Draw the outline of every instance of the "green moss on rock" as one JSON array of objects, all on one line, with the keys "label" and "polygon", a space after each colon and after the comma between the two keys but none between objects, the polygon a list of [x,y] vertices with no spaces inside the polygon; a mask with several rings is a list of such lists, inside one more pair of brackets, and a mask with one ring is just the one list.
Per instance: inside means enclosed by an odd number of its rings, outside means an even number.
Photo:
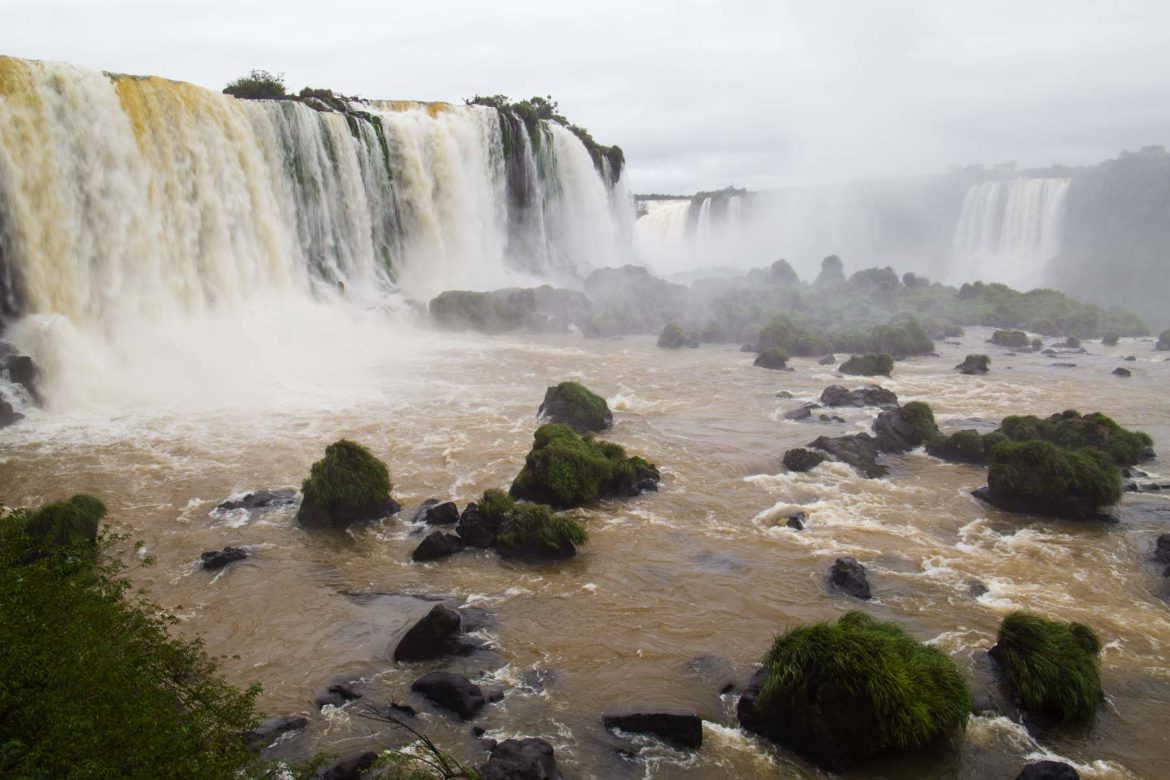
[{"label": "green moss on rock", "polygon": [[977,496],[1007,511],[1024,512],[1079,519],[1088,519],[1098,516],[1102,507],[1116,503],[1121,498],[1121,479],[1118,471],[1106,453],[1092,446],[1072,451],[1041,440],[1003,442],[991,451],[987,488],[975,492]]},{"label": "green moss on rock", "polygon": [[542,504],[515,504],[505,517],[496,538],[496,550],[505,557],[537,558],[560,558],[574,556],[577,546],[585,543],[589,535],[581,523],[573,518],[554,513],[550,507]]},{"label": "green moss on rock", "polygon": [[655,489],[660,476],[656,466],[639,457],[628,458],[623,448],[615,444],[581,437],[566,425],[545,424],[535,432],[533,448],[526,457],[525,465],[509,489],[512,496],[560,508],[575,506],[601,498],[635,495],[645,489]]},{"label": "green moss on rock", "polygon": [[872,376],[878,375],[889,376],[893,369],[893,359],[891,355],[883,353],[883,354],[868,353],[863,355],[853,355],[837,369],[842,373],[851,375]]},{"label": "green moss on rock", "polygon": [[990,447],[1005,440],[1002,436],[992,439],[993,434],[983,435],[972,429],[966,429],[935,439],[926,445],[927,454],[952,462],[975,464],[986,464],[990,454]]},{"label": "green moss on rock", "polygon": [[303,500],[297,517],[304,525],[343,528],[354,522],[382,517],[393,513],[400,508],[390,497],[391,483],[387,467],[364,446],[342,438],[327,447],[323,458],[312,465],[310,475],[302,484]]},{"label": "green moss on rock", "polygon": [[1024,710],[1060,721],[1084,721],[1092,716],[1103,697],[1099,674],[1100,641],[1092,629],[1082,624],[1052,621],[1030,613],[1018,611],[1010,614],[1001,623],[996,644],[991,651]]},{"label": "green moss on rock", "polygon": [[984,374],[988,373],[991,360],[990,357],[984,354],[970,354],[965,357],[963,362],[955,366],[956,370],[965,375],[971,375]]},{"label": "green moss on rock", "polygon": [[753,362],[753,366],[776,370],[788,369],[787,362],[790,357],[784,350],[777,348],[770,348],[762,351]]},{"label": "green moss on rock", "polygon": [[684,347],[698,347],[698,339],[687,334],[685,330],[677,323],[671,322],[663,328],[660,334],[656,345],[663,348],[676,349]]},{"label": "green moss on rock", "polygon": [[568,425],[579,433],[604,430],[612,425],[613,418],[605,398],[593,392],[578,382],[568,381],[547,389],[545,397],[538,410],[538,415],[543,416],[552,422]]},{"label": "green moss on rock", "polygon": [[1084,447],[1095,447],[1105,452],[1118,466],[1130,466],[1153,456],[1151,437],[1145,433],[1127,430],[1106,415],[1099,412],[1082,415],[1073,409],[1043,419],[1033,416],[1011,416],[1004,418],[998,431],[1014,441],[1043,440],[1065,448],[1076,449]]},{"label": "green moss on rock", "polygon": [[1002,330],[995,330],[989,341],[999,346],[1010,348],[1022,348],[1029,345],[1029,339],[1025,332],[1018,330]]}]

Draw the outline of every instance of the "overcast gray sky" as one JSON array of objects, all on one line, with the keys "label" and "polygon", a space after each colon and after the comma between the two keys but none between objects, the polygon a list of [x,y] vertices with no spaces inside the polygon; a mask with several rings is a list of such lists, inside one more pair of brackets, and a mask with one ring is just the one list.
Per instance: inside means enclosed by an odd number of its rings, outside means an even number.
[{"label": "overcast gray sky", "polygon": [[732,185],[756,188],[793,183],[941,170],[951,163],[1018,161],[1022,166],[1095,162],[1145,144],[1170,144],[1170,0],[979,0],[664,1],[558,0],[377,2],[360,0],[0,0],[0,53],[122,72],[161,75],[216,88],[255,67],[285,73],[289,87],[322,86],[361,96],[456,101],[476,93],[522,96],[553,94],[568,118],[588,128],[601,143],[619,143],[626,151],[634,191],[687,192]]}]

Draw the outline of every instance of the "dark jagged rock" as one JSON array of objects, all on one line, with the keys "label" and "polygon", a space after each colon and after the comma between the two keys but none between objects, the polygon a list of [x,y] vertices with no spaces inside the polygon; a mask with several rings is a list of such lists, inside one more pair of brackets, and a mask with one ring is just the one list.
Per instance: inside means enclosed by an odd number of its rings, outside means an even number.
[{"label": "dark jagged rock", "polygon": [[775,398],[784,399],[791,399],[795,396],[789,391],[777,391],[774,395]]},{"label": "dark jagged rock", "polygon": [[825,455],[819,452],[803,448],[795,448],[787,451],[783,457],[783,464],[788,471],[799,472],[807,472],[821,463],[826,459]]},{"label": "dark jagged rock", "polygon": [[990,357],[982,354],[970,354],[965,357],[963,362],[955,366],[956,370],[965,375],[983,375],[989,372]]},{"label": "dark jagged rock", "polygon": [[320,769],[315,776],[315,780],[360,780],[379,758],[378,754],[372,751],[367,751],[343,759],[327,767]]},{"label": "dark jagged rock", "polygon": [[855,468],[868,478],[882,477],[888,475],[888,469],[876,462],[879,452],[876,440],[866,432],[850,435],[830,438],[822,436],[813,441],[809,446],[829,453],[835,460],[846,463]]},{"label": "dark jagged rock", "polygon": [[886,452],[897,453],[909,451],[937,438],[940,434],[929,406],[921,402],[912,402],[898,408],[885,410],[878,415],[873,424],[873,429],[878,449]]},{"label": "dark jagged rock", "polygon": [[460,538],[466,545],[481,548],[489,548],[493,546],[501,523],[501,518],[483,512],[476,503],[470,503],[464,510],[455,529]]},{"label": "dark jagged rock", "polygon": [[1073,767],[1066,763],[1045,760],[1026,765],[1014,780],[1080,780],[1079,774]]},{"label": "dark jagged rock", "polygon": [[434,531],[425,538],[412,553],[412,559],[417,562],[427,562],[447,557],[461,551],[464,545],[461,538],[453,534],[448,534],[438,531]]},{"label": "dark jagged rock", "polygon": [[492,746],[489,761],[478,770],[484,780],[560,780],[561,776],[557,770],[553,747],[543,739],[529,737],[524,739],[509,739]]},{"label": "dark jagged rock", "polygon": [[805,420],[811,418],[813,409],[820,408],[818,404],[807,404],[797,409],[786,412],[782,415],[786,419],[796,421]]},{"label": "dark jagged rock", "polygon": [[895,393],[877,385],[870,385],[853,390],[839,385],[833,385],[826,388],[820,396],[820,402],[826,406],[831,407],[851,406],[856,407],[879,406],[898,406],[898,399]]},{"label": "dark jagged rock", "polygon": [[1128,355],[1128,356],[1123,357],[1123,360],[1130,362],[1136,362],[1136,356],[1132,355]]},{"label": "dark jagged rock", "polygon": [[40,371],[30,356],[12,353],[0,357],[0,373],[7,377],[11,382],[24,388],[34,402],[39,404],[43,401],[40,392]]},{"label": "dark jagged rock", "polygon": [[260,752],[278,739],[283,734],[304,729],[308,724],[307,718],[294,716],[281,716],[265,720],[256,728],[244,734],[247,748],[253,752]]},{"label": "dark jagged rock", "polygon": [[978,598],[983,595],[989,592],[988,588],[981,580],[973,579],[968,584],[967,593],[974,598]]},{"label": "dark jagged rock", "polygon": [[4,428],[24,418],[23,414],[15,411],[12,405],[0,395],[0,428]]},{"label": "dark jagged rock", "polygon": [[805,512],[797,512],[787,517],[786,523],[786,527],[796,530],[803,530],[808,517]]},{"label": "dark jagged rock", "polygon": [[667,712],[628,712],[608,714],[603,717],[603,725],[608,730],[619,729],[626,732],[648,734],[679,747],[698,750],[702,743],[702,722],[698,715],[691,713]]},{"label": "dark jagged rock", "polygon": [[851,557],[837,558],[830,570],[829,581],[833,587],[849,595],[866,601],[872,597],[871,589],[867,579],[867,569]]},{"label": "dark jagged rock", "polygon": [[437,705],[455,712],[462,720],[468,720],[476,716],[486,703],[482,689],[463,675],[449,672],[432,672],[416,680],[411,686],[411,690],[421,695]]},{"label": "dark jagged rock", "polygon": [[448,501],[449,502],[436,503],[428,507],[422,514],[422,521],[429,525],[452,525],[458,522],[460,515],[459,509],[455,503]]},{"label": "dark jagged rock", "polygon": [[1163,533],[1156,539],[1153,560],[1159,563],[1170,564],[1170,533]]},{"label": "dark jagged rock", "polygon": [[262,490],[252,493],[248,493],[238,500],[229,500],[217,505],[219,510],[228,511],[240,509],[250,510],[254,509],[288,505],[294,504],[296,492],[292,489],[278,489],[276,490]]},{"label": "dark jagged rock", "polygon": [[1069,362],[1056,362],[1052,364],[1053,367],[1068,368],[1076,368],[1077,364]]},{"label": "dark jagged rock", "polygon": [[340,707],[349,702],[358,700],[364,697],[351,684],[340,683],[329,686],[315,697],[314,704],[319,709],[328,706]]},{"label": "dark jagged rock", "polygon": [[1116,367],[1112,372],[1112,374],[1121,377],[1127,378],[1132,376],[1132,372],[1129,370],[1122,367]]},{"label": "dark jagged rock", "polygon": [[556,386],[547,388],[545,396],[538,410],[538,416],[546,419],[550,422],[568,425],[579,434],[602,431],[612,426],[613,416],[605,399],[577,382],[562,382]]},{"label": "dark jagged rock", "polygon": [[461,631],[462,618],[458,612],[439,603],[406,632],[395,648],[393,655],[394,660],[407,662],[429,660],[451,655],[459,655],[468,653],[476,649],[476,645],[469,640]]},{"label": "dark jagged rock", "polygon": [[249,557],[249,553],[242,548],[226,547],[221,550],[201,553],[201,564],[203,569],[211,571],[220,569],[233,562],[245,559]]}]

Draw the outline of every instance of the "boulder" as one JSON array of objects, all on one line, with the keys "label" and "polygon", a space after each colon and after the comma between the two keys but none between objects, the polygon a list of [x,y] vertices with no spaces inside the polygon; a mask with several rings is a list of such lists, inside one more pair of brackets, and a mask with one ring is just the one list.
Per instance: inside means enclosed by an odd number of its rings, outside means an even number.
[{"label": "boulder", "polygon": [[201,564],[203,569],[211,571],[220,569],[233,562],[245,559],[250,556],[246,550],[229,546],[217,551],[205,552],[201,553]]},{"label": "boulder", "polygon": [[935,439],[941,435],[935,422],[932,410],[927,404],[920,402],[911,402],[901,407],[882,411],[873,423],[873,429],[878,449],[885,452],[898,453],[910,451]]},{"label": "boulder", "polygon": [[826,452],[838,461],[846,463],[855,468],[868,478],[876,478],[885,476],[889,473],[886,467],[876,463],[879,452],[876,440],[866,432],[838,437],[819,437],[811,443],[810,447]]},{"label": "boulder", "polygon": [[566,425],[545,424],[535,432],[533,448],[526,457],[524,466],[511,485],[510,492],[513,497],[551,506],[558,509],[576,506],[602,498],[634,496],[648,490],[656,490],[660,475],[655,465],[637,456],[627,457],[624,449],[616,444],[581,437]]},{"label": "boulder", "polygon": [[42,401],[39,385],[40,381],[40,372],[34,361],[29,356],[12,353],[0,357],[0,374],[7,377],[12,383],[23,387],[33,401],[39,405]]},{"label": "boulder", "polygon": [[452,525],[458,522],[460,515],[457,505],[451,501],[440,503],[436,499],[432,499],[425,503],[415,515],[414,522],[424,522],[429,525]]},{"label": "boulder", "polygon": [[557,770],[552,746],[543,739],[529,737],[522,739],[509,739],[492,746],[489,761],[478,770],[483,780],[560,780],[561,776]]},{"label": "boulder", "polygon": [[1100,508],[1120,501],[1122,490],[1120,474],[1106,453],[1094,447],[1086,447],[1076,450],[1065,449],[1042,440],[1004,442],[995,447],[991,454],[987,486],[973,491],[974,496],[1005,511],[1047,515],[1075,519],[1106,519]]},{"label": "boulder", "polygon": [[818,365],[825,366],[836,365],[837,359],[833,353],[829,353],[818,360]]},{"label": "boulder", "polygon": [[795,448],[787,451],[783,457],[783,464],[788,471],[799,472],[807,472],[824,461],[827,457],[820,452],[804,448]]},{"label": "boulder", "polygon": [[486,701],[480,688],[463,675],[449,672],[432,672],[416,680],[411,687],[412,691],[421,695],[433,703],[456,713],[463,720],[474,718],[485,705]]},{"label": "boulder", "polygon": [[795,410],[791,410],[782,414],[785,419],[796,421],[805,420],[811,418],[813,409],[820,408],[818,404],[806,404]]},{"label": "boulder", "polygon": [[651,735],[678,747],[697,750],[702,745],[702,720],[693,712],[624,712],[603,715],[603,725],[608,730],[619,729],[626,732]]},{"label": "boulder", "polygon": [[965,357],[962,363],[955,366],[956,370],[965,375],[983,375],[989,372],[990,357],[983,354],[970,354]]},{"label": "boulder", "polygon": [[269,746],[285,733],[304,729],[308,724],[307,718],[296,716],[282,716],[270,718],[264,721],[255,728],[244,735],[245,742],[249,750],[253,752],[259,752]]},{"label": "boulder", "polygon": [[663,348],[676,349],[684,347],[696,348],[700,345],[698,338],[691,334],[688,334],[680,325],[672,322],[665,326],[661,332],[656,345]]},{"label": "boulder", "polygon": [[315,780],[360,780],[379,758],[378,754],[372,751],[367,751],[343,759],[327,767],[320,768],[315,776]]},{"label": "boulder", "polygon": [[546,394],[538,410],[538,416],[551,422],[567,425],[579,434],[601,431],[612,426],[613,417],[606,400],[579,383],[568,381],[546,389]]},{"label": "boulder", "polygon": [[1081,780],[1078,772],[1071,766],[1066,763],[1045,760],[1026,765],[1014,780]]},{"label": "boulder", "polygon": [[782,349],[775,348],[771,349],[766,349],[759,353],[753,363],[754,366],[775,370],[790,370],[787,364],[790,356]]},{"label": "boulder", "polygon": [[805,512],[797,512],[787,517],[786,522],[786,527],[796,530],[803,530],[808,517]]},{"label": "boulder", "polygon": [[463,543],[469,546],[484,548],[489,548],[493,546],[501,523],[503,518],[482,511],[477,503],[469,503],[459,518],[456,531]]},{"label": "boulder", "polygon": [[1120,377],[1127,378],[1132,376],[1132,372],[1128,369],[1121,367],[1116,367],[1112,372],[1112,374]]},{"label": "boulder", "polygon": [[884,353],[878,354],[868,353],[863,355],[854,355],[840,365],[838,369],[841,373],[849,375],[872,376],[890,376],[893,369],[893,359],[891,355]]},{"label": "boulder", "polygon": [[536,504],[515,504],[501,524],[495,542],[496,549],[502,556],[527,560],[543,560],[569,558],[577,553],[576,547],[586,542],[589,535],[583,525],[574,518],[556,514],[547,506]]},{"label": "boulder", "polygon": [[833,385],[826,388],[820,396],[820,402],[826,406],[833,407],[851,406],[856,407],[879,406],[898,406],[898,399],[895,393],[877,385],[868,385],[864,387],[852,390],[840,385]]},{"label": "boulder", "polygon": [[462,619],[460,613],[441,604],[437,604],[422,618],[409,629],[396,646],[393,653],[394,660],[410,662],[435,659],[450,655],[459,655],[468,653],[476,649],[476,645],[466,638],[461,629]]},{"label": "boulder", "polygon": [[319,709],[328,706],[340,707],[349,702],[358,700],[364,697],[351,684],[343,683],[337,683],[329,686],[315,697],[314,704]]},{"label": "boulder", "polygon": [[829,578],[830,585],[846,594],[862,600],[868,600],[872,598],[871,590],[867,578],[867,569],[851,557],[837,558],[830,570]]},{"label": "boulder", "polygon": [[1166,564],[1170,564],[1170,533],[1163,533],[1156,539],[1153,557],[1154,562]]},{"label": "boulder", "polygon": [[239,499],[225,501],[218,505],[217,509],[227,511],[242,509],[248,510],[293,504],[295,500],[295,491],[291,489],[278,489],[276,490],[262,490],[252,493],[248,493]]},{"label": "boulder", "polygon": [[463,549],[463,541],[460,537],[453,534],[448,534],[438,531],[434,531],[421,542],[412,553],[412,560],[419,562],[424,562],[436,560],[455,554]]},{"label": "boulder", "polygon": [[343,530],[354,523],[380,519],[397,513],[402,507],[390,497],[391,483],[386,465],[362,445],[343,439],[328,446],[322,459],[313,464],[309,478],[302,484],[303,500],[296,519],[305,527]]},{"label": "boulder", "polygon": [[458,330],[473,330],[489,333],[517,331],[530,332],[564,332],[572,325],[584,326],[592,316],[592,304],[587,296],[580,292],[560,289],[545,285],[537,288],[508,288],[485,292],[454,290],[444,291],[429,302],[429,314],[440,327]]}]

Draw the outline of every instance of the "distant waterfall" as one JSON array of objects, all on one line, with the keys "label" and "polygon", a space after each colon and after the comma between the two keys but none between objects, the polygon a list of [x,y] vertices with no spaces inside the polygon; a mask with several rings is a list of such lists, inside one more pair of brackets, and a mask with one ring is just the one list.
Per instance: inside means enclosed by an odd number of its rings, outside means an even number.
[{"label": "distant waterfall", "polygon": [[950,279],[954,283],[977,280],[1002,282],[1016,288],[1029,289],[1042,284],[1045,263],[1060,253],[1066,201],[1070,180],[1066,178],[1035,178],[985,182],[971,186],[966,195],[955,231]]}]

